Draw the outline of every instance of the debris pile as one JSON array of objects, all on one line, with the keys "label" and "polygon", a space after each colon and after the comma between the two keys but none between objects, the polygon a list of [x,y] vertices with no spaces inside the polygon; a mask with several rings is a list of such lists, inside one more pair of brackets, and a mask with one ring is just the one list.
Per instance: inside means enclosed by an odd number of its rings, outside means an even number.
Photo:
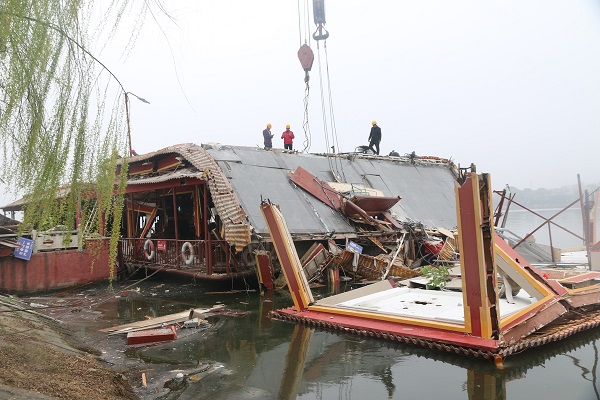
[{"label": "debris pile", "polygon": [[[288,176],[290,181],[345,218],[357,234],[343,241],[332,238],[328,240],[316,239],[312,242],[305,240],[295,240],[294,244],[298,252],[310,245],[300,260],[305,277],[309,283],[331,280],[335,283],[339,281],[341,275],[363,283],[391,278],[400,281],[421,275],[420,267],[427,266],[433,268],[440,266],[451,268],[457,261],[458,255],[456,233],[443,228],[427,228],[423,223],[410,220],[401,221],[391,209],[403,198],[399,196],[385,196],[381,193],[361,192],[360,188],[353,185],[349,189],[342,184],[324,182],[300,166]],[[266,290],[272,290],[275,275],[279,276],[280,285],[275,282],[275,287],[284,287],[283,276],[278,273],[280,267],[274,259],[274,265],[263,266],[272,259],[264,250],[256,251],[259,279]]]}]

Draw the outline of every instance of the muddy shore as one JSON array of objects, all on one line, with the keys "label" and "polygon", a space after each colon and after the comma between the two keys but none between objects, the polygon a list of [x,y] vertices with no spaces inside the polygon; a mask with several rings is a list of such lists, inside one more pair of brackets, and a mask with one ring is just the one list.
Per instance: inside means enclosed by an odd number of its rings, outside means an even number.
[{"label": "muddy shore", "polygon": [[31,309],[31,305],[15,297],[0,295],[0,382],[0,399],[107,399],[138,399],[129,383],[128,378],[124,373],[109,368],[98,360],[99,352],[85,345],[75,338],[58,320]]},{"label": "muddy shore", "polygon": [[[16,296],[0,295],[0,399],[126,399],[163,400],[179,398],[184,391],[201,387],[203,397],[215,391],[228,398],[223,389],[224,385],[234,387],[236,396],[249,397],[244,394],[248,389],[241,385],[231,385],[231,371],[210,357],[195,359],[196,353],[187,349],[216,336],[218,327],[228,320],[242,318],[248,313],[235,308],[223,307],[221,293],[237,297],[231,286],[212,296],[207,289],[191,283],[155,281],[116,282],[110,287],[105,283],[56,292]],[[175,313],[197,307],[205,308],[220,304],[218,311],[207,317],[211,320],[198,329],[178,331],[177,341],[135,346],[127,345],[126,334],[113,335],[101,330],[117,325]],[[255,308],[244,301],[231,300],[245,308]],[[183,382],[175,380],[178,373],[184,376]],[[194,297],[200,292],[205,293],[202,299]],[[255,293],[242,294],[243,299]],[[258,398],[266,398],[262,392]]]}]

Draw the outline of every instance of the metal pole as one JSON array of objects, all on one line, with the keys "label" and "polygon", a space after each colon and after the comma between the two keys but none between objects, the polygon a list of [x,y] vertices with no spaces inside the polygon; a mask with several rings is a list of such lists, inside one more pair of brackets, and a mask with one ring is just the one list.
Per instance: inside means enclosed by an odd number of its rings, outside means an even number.
[{"label": "metal pole", "polygon": [[125,92],[125,97],[126,117],[127,129],[128,139],[129,155],[127,155],[127,157],[131,156],[132,148],[131,136],[130,125],[129,101],[129,97],[127,92]]},{"label": "metal pole", "polygon": [[177,203],[176,194],[176,190],[177,189],[173,188],[172,198],[173,210],[173,217],[175,237],[175,246],[176,264],[176,268],[180,268],[179,236],[178,217]]},{"label": "metal pole", "polygon": [[135,94],[131,92],[124,92],[125,100],[127,129],[128,139],[129,154],[128,156],[129,158],[132,154],[132,146],[130,121],[129,98],[129,94],[133,95],[135,97],[139,100],[147,104],[150,104],[150,102],[143,98],[138,96]]},{"label": "metal pole", "polygon": [[204,201],[203,199],[205,214],[204,213],[205,227],[205,233],[206,255],[206,274],[211,276],[212,272],[212,242],[211,238],[212,234],[209,230],[209,220],[208,222],[209,217],[208,202],[208,198],[207,181],[205,181],[204,185]]},{"label": "metal pole", "polygon": [[586,250],[587,257],[588,263],[588,269],[591,270],[591,256],[590,247],[588,226],[587,222],[587,218],[588,214],[587,215],[586,205],[584,204],[584,200],[582,190],[582,186],[580,176],[581,175],[577,174],[579,194],[579,199],[582,216],[583,230],[584,243]]},{"label": "metal pole", "polygon": [[555,263],[554,250],[552,238],[552,235],[551,226],[552,225],[548,224],[549,238],[551,254],[551,261]]},{"label": "metal pole", "polygon": [[514,194],[509,195],[509,201],[506,208],[503,218],[502,222],[501,227],[504,228],[506,227],[507,218],[509,214],[509,210],[512,203],[513,202],[516,195],[516,193],[512,193]]}]

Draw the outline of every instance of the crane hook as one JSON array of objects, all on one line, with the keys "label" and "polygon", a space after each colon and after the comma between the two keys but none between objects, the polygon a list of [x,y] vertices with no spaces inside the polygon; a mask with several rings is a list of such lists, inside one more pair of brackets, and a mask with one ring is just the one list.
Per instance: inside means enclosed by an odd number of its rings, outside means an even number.
[{"label": "crane hook", "polygon": [[[321,40],[325,40],[329,37],[329,33],[325,28],[324,30],[323,24],[319,24],[316,31],[314,32],[312,36],[314,40],[318,41]],[[318,35],[317,33],[318,31]]]},{"label": "crane hook", "polygon": [[326,22],[325,15],[325,11],[324,0],[313,0],[313,12],[314,22],[317,27],[317,31],[314,32],[312,36],[317,41],[322,40],[326,40],[329,36],[329,32],[323,28]]}]

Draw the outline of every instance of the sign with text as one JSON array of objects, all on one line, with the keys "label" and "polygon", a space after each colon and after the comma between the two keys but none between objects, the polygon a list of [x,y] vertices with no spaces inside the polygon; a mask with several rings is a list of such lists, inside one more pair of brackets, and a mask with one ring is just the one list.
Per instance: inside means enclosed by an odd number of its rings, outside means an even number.
[{"label": "sign with text", "polygon": [[30,239],[24,238],[19,238],[17,242],[21,247],[14,250],[13,256],[17,258],[22,259],[27,261],[30,260],[32,254],[34,241]]},{"label": "sign with text", "polygon": [[347,246],[347,250],[348,250],[355,253],[362,254],[363,248],[363,247],[352,241],[348,241]]}]

